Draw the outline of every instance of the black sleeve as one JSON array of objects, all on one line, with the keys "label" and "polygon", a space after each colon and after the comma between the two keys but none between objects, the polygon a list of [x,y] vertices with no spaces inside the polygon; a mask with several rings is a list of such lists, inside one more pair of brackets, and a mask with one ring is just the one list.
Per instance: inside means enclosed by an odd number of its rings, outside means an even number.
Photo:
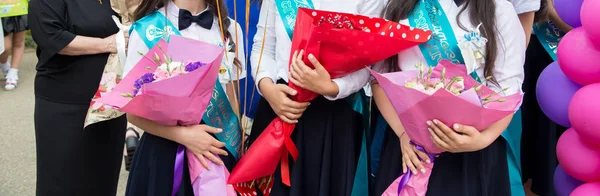
[{"label": "black sleeve", "polygon": [[76,35],[68,30],[68,21],[67,6],[64,0],[31,0],[29,3],[29,24],[31,31],[32,37],[40,49],[39,60],[42,62],[46,62],[75,39]]}]

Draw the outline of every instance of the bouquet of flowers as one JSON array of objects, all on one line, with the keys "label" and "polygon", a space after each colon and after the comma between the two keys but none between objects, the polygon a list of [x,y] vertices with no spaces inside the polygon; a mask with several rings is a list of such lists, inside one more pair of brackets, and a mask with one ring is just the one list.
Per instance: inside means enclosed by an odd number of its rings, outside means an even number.
[{"label": "bouquet of flowers", "polygon": [[[105,94],[95,101],[112,107],[122,112],[128,113],[166,125],[173,126],[177,125],[184,126],[199,124],[207,108],[213,92],[217,79],[218,72],[223,58],[223,49],[219,46],[177,36],[172,36],[168,45],[164,40],[159,41],[136,65],[121,82],[114,87],[111,92]],[[230,195],[236,195],[232,187],[225,185],[229,174],[226,168],[211,162],[212,170],[205,170],[194,154],[179,145],[175,162],[174,191],[179,188],[183,172],[183,166],[184,156],[188,156],[188,161],[190,176],[196,195],[222,195],[226,193]]]},{"label": "bouquet of flowers", "polygon": [[[425,42],[429,39],[431,32],[406,26],[383,19],[351,14],[299,8],[294,29],[291,51],[302,50],[315,56],[330,74],[332,78],[338,78],[359,70],[391,56],[401,51]],[[277,117],[257,139],[238,163],[232,172],[229,183],[234,184],[252,181],[258,178],[273,174],[280,160],[282,164],[282,178],[284,184],[290,185],[288,162],[288,151],[295,160],[299,154],[290,137],[296,124],[287,124]],[[316,93],[300,88],[291,83],[288,85],[299,92],[292,99],[299,102],[308,102],[318,96]],[[239,192],[245,187],[252,187],[246,184],[242,187],[235,185]],[[314,69],[305,55],[303,61]]]},{"label": "bouquet of flowers", "polygon": [[[435,155],[444,152],[433,143],[428,130],[427,120],[438,119],[447,124],[459,123],[473,126],[479,130],[483,130],[499,120],[515,112],[521,105],[523,93],[517,93],[512,95],[504,96],[494,91],[483,84],[478,82],[468,74],[464,65],[455,65],[448,61],[442,61],[434,68],[426,68],[422,65],[418,65],[416,70],[382,74],[370,70],[372,74],[379,83],[390,100],[404,126],[406,133],[419,150],[426,152],[432,161]],[[425,164],[426,173],[413,177],[410,171],[397,179],[386,191],[384,195],[420,196],[426,193],[428,181],[433,163]]]},{"label": "bouquet of flowers", "polygon": [[[92,99],[98,99],[104,94],[111,92],[114,87],[121,81],[126,57],[126,39],[130,26],[133,22],[133,15],[135,10],[139,4],[140,0],[111,0],[111,8],[120,16],[120,20],[116,15],[112,17],[119,30],[116,37],[116,41],[117,53],[109,55],[98,89]],[[92,100],[84,123],[84,127],[96,123],[116,118],[122,116],[124,113],[117,110],[111,107],[107,107],[103,104]]]}]

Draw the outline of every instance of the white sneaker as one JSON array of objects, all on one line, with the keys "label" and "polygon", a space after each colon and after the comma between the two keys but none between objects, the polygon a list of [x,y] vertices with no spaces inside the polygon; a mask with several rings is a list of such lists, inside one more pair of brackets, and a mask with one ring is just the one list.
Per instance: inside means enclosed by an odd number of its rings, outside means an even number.
[{"label": "white sneaker", "polygon": [[17,87],[18,75],[18,69],[15,69],[11,68],[6,75],[6,79],[5,90],[9,91],[14,89]]}]

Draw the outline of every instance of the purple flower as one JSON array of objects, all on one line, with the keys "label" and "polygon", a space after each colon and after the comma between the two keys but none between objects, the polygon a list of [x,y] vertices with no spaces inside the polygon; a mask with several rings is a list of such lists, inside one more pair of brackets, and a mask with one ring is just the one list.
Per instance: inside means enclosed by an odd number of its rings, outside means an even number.
[{"label": "purple flower", "polygon": [[133,96],[136,96],[143,85],[149,83],[153,82],[155,80],[154,78],[154,74],[152,73],[147,73],[143,75],[140,78],[135,81],[134,85],[134,89]]},{"label": "purple flower", "polygon": [[187,72],[191,72],[207,64],[201,62],[197,61],[197,62],[188,63],[185,67],[185,71]]}]

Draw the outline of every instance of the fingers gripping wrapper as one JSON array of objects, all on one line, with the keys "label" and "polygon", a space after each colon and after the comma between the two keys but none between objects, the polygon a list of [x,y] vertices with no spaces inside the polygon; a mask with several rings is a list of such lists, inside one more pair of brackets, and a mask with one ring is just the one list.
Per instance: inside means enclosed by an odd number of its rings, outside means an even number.
[{"label": "fingers gripping wrapper", "polygon": [[[429,39],[432,32],[414,28],[383,19],[351,14],[299,8],[292,41],[291,56],[294,51],[304,50],[308,54],[313,54],[321,63],[333,78],[338,78],[362,69],[396,54],[401,51],[425,42]],[[290,137],[295,127],[295,124],[287,124],[277,117],[257,139],[237,165],[230,176],[229,184],[245,183],[240,186],[236,186],[238,191],[250,184],[257,184],[250,181],[273,174],[279,162],[281,162],[283,184],[290,185],[290,175],[288,165],[288,152],[295,160],[298,156],[298,151]],[[299,92],[292,99],[299,102],[308,102],[318,96],[316,93],[298,87],[290,83],[290,87]],[[306,55],[302,60],[313,69]]]}]

